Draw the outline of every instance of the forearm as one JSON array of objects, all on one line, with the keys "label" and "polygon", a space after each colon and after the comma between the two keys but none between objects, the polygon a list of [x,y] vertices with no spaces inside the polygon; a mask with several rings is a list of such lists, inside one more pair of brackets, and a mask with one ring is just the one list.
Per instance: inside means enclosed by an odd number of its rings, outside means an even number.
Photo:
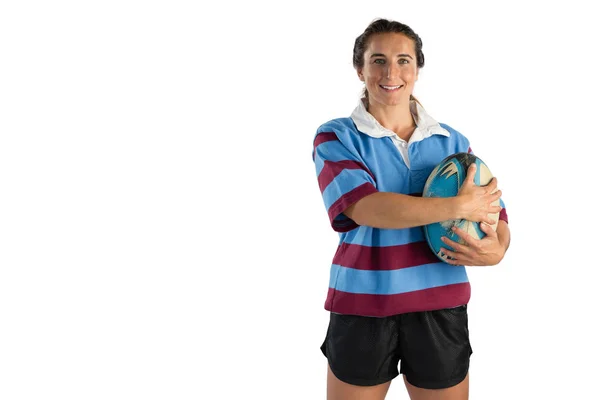
[{"label": "forearm", "polygon": [[387,192],[377,192],[363,198],[343,212],[358,224],[383,229],[399,229],[425,225],[446,220],[459,218],[456,197],[444,198],[426,198]]},{"label": "forearm", "polygon": [[510,231],[508,225],[505,221],[499,219],[498,224],[498,225],[496,230],[500,244],[502,245],[505,251],[507,250],[510,244]]}]

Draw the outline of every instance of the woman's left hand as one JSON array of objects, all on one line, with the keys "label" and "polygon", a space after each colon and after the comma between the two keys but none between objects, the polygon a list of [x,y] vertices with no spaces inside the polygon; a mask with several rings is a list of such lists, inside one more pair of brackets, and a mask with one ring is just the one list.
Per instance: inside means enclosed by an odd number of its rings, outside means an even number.
[{"label": "woman's left hand", "polygon": [[452,259],[447,259],[448,263],[454,265],[477,266],[489,266],[498,264],[503,258],[506,250],[499,240],[497,232],[489,225],[482,222],[480,225],[481,230],[487,235],[479,240],[470,236],[462,229],[455,227],[452,228],[453,232],[459,236],[467,245],[461,244],[442,236],[442,242],[456,251],[444,248],[440,250]]}]

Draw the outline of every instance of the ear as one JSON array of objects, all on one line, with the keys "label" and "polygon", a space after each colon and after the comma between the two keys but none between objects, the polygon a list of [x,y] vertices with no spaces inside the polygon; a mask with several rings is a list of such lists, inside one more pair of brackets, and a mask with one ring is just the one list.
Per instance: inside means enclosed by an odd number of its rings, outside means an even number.
[{"label": "ear", "polygon": [[363,83],[364,81],[364,76],[362,72],[362,70],[364,69],[361,68],[357,69],[357,74],[359,78]]}]

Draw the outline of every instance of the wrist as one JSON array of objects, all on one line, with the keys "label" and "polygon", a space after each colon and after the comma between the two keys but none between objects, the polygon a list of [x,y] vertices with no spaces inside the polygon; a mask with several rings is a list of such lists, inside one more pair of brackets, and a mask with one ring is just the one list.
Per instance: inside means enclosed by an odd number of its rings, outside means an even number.
[{"label": "wrist", "polygon": [[450,219],[464,219],[463,212],[461,205],[462,204],[460,201],[458,196],[454,196],[449,198],[449,205]]}]

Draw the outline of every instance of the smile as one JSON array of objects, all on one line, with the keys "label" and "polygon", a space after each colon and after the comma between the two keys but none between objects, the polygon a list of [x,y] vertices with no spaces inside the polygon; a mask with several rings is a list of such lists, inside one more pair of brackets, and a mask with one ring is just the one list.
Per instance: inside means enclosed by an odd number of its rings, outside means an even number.
[{"label": "smile", "polygon": [[380,87],[386,91],[391,92],[399,89],[404,86],[403,85],[393,86],[379,85]]}]

